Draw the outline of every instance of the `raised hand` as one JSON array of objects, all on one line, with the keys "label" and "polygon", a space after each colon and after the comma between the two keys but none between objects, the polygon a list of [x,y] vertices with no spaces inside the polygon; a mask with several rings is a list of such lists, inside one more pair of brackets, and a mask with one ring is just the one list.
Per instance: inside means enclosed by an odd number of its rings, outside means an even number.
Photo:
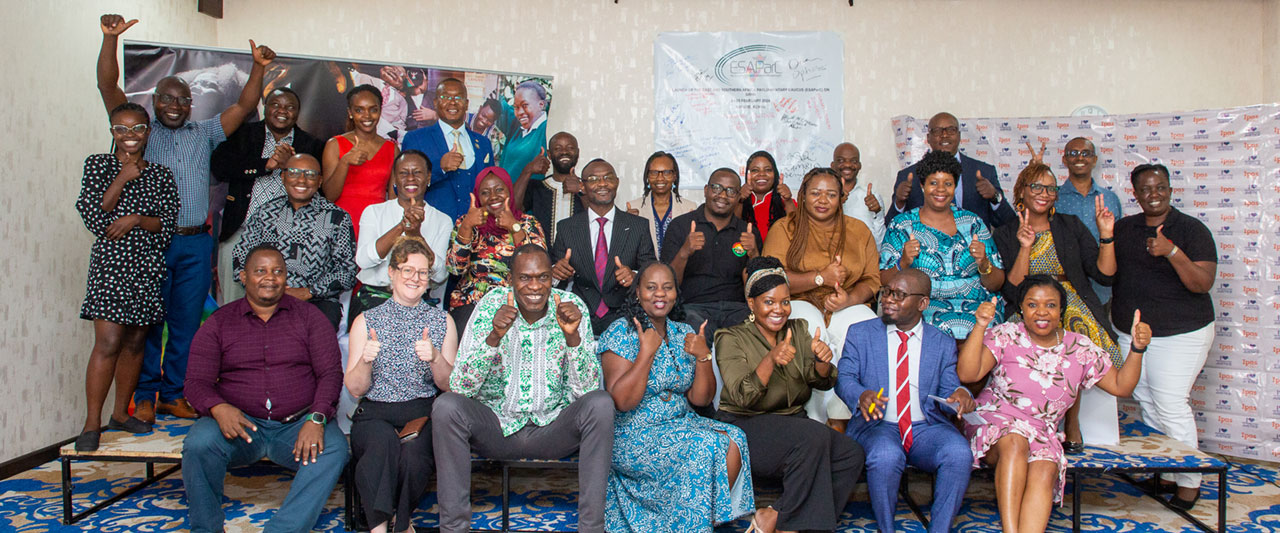
[{"label": "raised hand", "polygon": [[430,338],[430,327],[428,326],[423,328],[422,338],[414,342],[414,352],[420,361],[431,363],[437,358],[437,350]]},{"label": "raised hand", "polygon": [[[1028,221],[1029,216],[1027,210],[1025,209],[1017,212],[1019,223],[1018,231],[1016,235],[1019,243],[1023,249],[1030,249],[1034,244],[1036,240],[1036,233],[1031,225]],[[981,244],[977,240],[974,244]]]},{"label": "raised hand", "polygon": [[1046,148],[1045,141],[1042,140],[1041,146],[1038,152],[1034,150],[1030,141],[1028,140],[1026,144],[1028,150],[1031,154],[1028,164],[1038,163],[1043,164],[1043,158]]},{"label": "raised hand", "polygon": [[581,179],[577,176],[573,174],[565,178],[562,184],[562,187],[565,193],[572,194],[579,194],[582,190],[582,184]]},{"label": "raised hand", "polygon": [[340,162],[343,162],[349,165],[353,165],[358,166],[363,164],[368,160],[369,156],[365,151],[359,148],[360,138],[356,136],[352,148],[340,158]]},{"label": "raised hand", "polygon": [[788,326],[785,338],[773,347],[767,355],[772,358],[775,365],[780,366],[785,366],[791,362],[794,358],[796,350],[792,343],[792,329]]},{"label": "raised hand", "polygon": [[618,256],[615,256],[615,279],[621,286],[630,288],[634,280],[634,272],[628,267],[622,264]]},{"label": "raised hand", "polygon": [[563,333],[567,338],[576,335],[580,326],[583,316],[579,307],[571,302],[562,302],[559,295],[554,295],[553,300],[556,307],[556,316],[557,322]]},{"label": "raised hand", "polygon": [[782,177],[780,173],[777,178],[779,181],[777,188],[778,193],[785,202],[789,204],[789,203],[793,202],[792,196],[792,192],[788,186],[784,183],[782,183]]},{"label": "raised hand", "polygon": [[293,147],[286,143],[278,143],[275,147],[274,151],[267,161],[265,165],[266,170],[271,171],[278,169],[283,169],[285,164],[295,153]]},{"label": "raised hand", "polygon": [[565,256],[555,263],[552,268],[552,276],[558,281],[564,281],[570,279],[574,276],[575,271],[570,264],[572,250],[571,248],[566,250]]},{"label": "raised hand", "polygon": [[739,243],[742,245],[746,252],[746,258],[755,257],[759,255],[759,251],[756,242],[756,236],[753,230],[753,225],[748,223],[746,231],[739,235]]},{"label": "raised hand", "polygon": [[975,263],[980,263],[987,258],[986,248],[983,242],[976,239],[970,243],[969,248],[970,255],[974,259]]},{"label": "raised hand", "polygon": [[710,351],[706,339],[705,332],[707,321],[704,319],[696,334],[690,333],[685,336],[684,343],[684,351],[693,356],[696,361],[701,362],[710,360]]},{"label": "raised hand", "polygon": [[378,340],[376,332],[373,328],[369,328],[369,337],[364,346],[360,355],[361,361],[367,364],[372,364],[378,356],[380,351],[380,343]]},{"label": "raised hand", "polygon": [[127,154],[123,155],[125,159],[121,162],[121,169],[116,179],[123,180],[127,183],[137,178],[141,175],[141,170],[138,163],[142,154]]},{"label": "raised hand", "polygon": [[899,264],[900,268],[903,269],[911,267],[914,261],[919,255],[921,250],[921,246],[920,242],[912,231],[909,238],[904,244],[902,254]]},{"label": "raised hand", "polygon": [[635,208],[633,208],[631,203],[627,201],[626,206],[626,211],[630,214],[639,216],[639,210]]},{"label": "raised hand", "polygon": [[841,285],[844,281],[848,274],[848,269],[842,263],[842,256],[837,253],[833,262],[819,272],[823,277],[824,284],[829,283],[835,286]]},{"label": "raised hand", "polygon": [[663,342],[662,337],[655,328],[644,329],[638,319],[632,318],[633,322],[639,337],[639,354],[656,354]]},{"label": "raised hand", "polygon": [[1105,206],[1101,193],[1095,199],[1095,222],[1098,228],[1100,239],[1106,239],[1113,238],[1113,232],[1116,219],[1114,214]]},{"label": "raised hand", "polygon": [[[466,235],[470,236],[474,235],[473,231],[475,227],[483,223],[488,214],[485,209],[477,205],[474,193],[470,193],[470,197],[469,208],[466,214],[464,215],[460,224],[459,233],[461,237],[465,229]],[[470,240],[469,238],[463,240]]]},{"label": "raised hand", "polygon": [[992,201],[998,196],[998,188],[991,182],[982,176],[981,171],[977,171],[976,174],[975,185],[978,192],[983,198]]},{"label": "raised hand", "polygon": [[817,360],[824,363],[831,363],[834,355],[832,350],[826,343],[821,340],[822,333],[821,328],[816,328],[813,334],[811,342],[811,348]]},{"label": "raised hand", "polygon": [[402,220],[403,233],[417,236],[421,236],[421,226],[425,217],[425,211],[423,207],[417,205],[417,199],[412,197],[410,206],[404,210],[404,214]]},{"label": "raised hand", "polygon": [[513,231],[513,227],[518,223],[510,209],[504,207],[493,214],[495,220],[499,226]]},{"label": "raised hand", "polygon": [[118,36],[131,27],[139,22],[137,18],[127,21],[121,15],[115,14],[105,14],[100,17],[100,26],[103,33],[110,36]]},{"label": "raised hand", "polygon": [[507,297],[506,304],[500,307],[495,313],[492,322],[492,330],[489,338],[499,340],[504,336],[514,323],[517,316],[518,312],[514,299],[514,292],[509,292]]},{"label": "raised hand", "polygon": [[826,311],[833,313],[849,306],[849,294],[844,290],[842,285],[837,284],[835,287],[835,292],[825,297],[823,301],[823,306]]},{"label": "raised hand", "polygon": [[270,64],[276,57],[275,52],[265,45],[256,45],[254,41],[250,38],[249,42],[254,63],[258,66],[264,67]]},{"label": "raised hand", "polygon": [[1167,238],[1162,233],[1163,223],[1156,228],[1156,236],[1152,238],[1148,238],[1146,245],[1148,253],[1152,256],[1159,257],[1167,257],[1174,253],[1177,247]]},{"label": "raised hand", "polygon": [[534,157],[522,170],[522,172],[531,175],[542,175],[547,173],[551,165],[550,159],[546,155],[546,149],[542,148],[538,156]]},{"label": "raised hand", "polygon": [[[702,249],[705,245],[706,239],[705,234],[697,230],[696,225],[696,221],[691,221],[690,230],[685,240],[683,247],[687,254],[691,254]],[[754,238],[751,240],[754,242]]]},{"label": "raised hand", "polygon": [[[884,415],[884,410],[887,405],[888,397],[871,390],[867,389],[860,395],[858,408],[862,415],[865,421],[880,420]],[[871,406],[875,406],[874,410]]]},{"label": "raised hand", "polygon": [[873,213],[879,213],[882,209],[881,205],[874,195],[870,183],[867,184],[866,194],[864,198],[864,204],[869,211]]},{"label": "raised hand", "polygon": [[907,179],[899,184],[895,187],[894,198],[895,203],[898,204],[905,205],[914,183],[914,174],[909,172]]},{"label": "raised hand", "polygon": [[975,318],[976,320],[975,329],[984,328],[994,320],[997,309],[997,297],[992,297],[990,301],[983,301],[975,312]]},{"label": "raised hand", "polygon": [[1135,309],[1130,335],[1131,337],[1131,348],[1141,350],[1149,346],[1152,336],[1152,331],[1149,325],[1141,321],[1141,310]]},{"label": "raised hand", "polygon": [[442,156],[440,162],[440,167],[443,172],[452,172],[458,170],[464,162],[464,156],[459,145],[456,141],[452,146],[451,150]]},{"label": "raised hand", "polygon": [[420,123],[424,123],[437,120],[437,115],[435,111],[427,107],[421,107],[414,110],[412,114],[412,118]]},{"label": "raised hand", "polygon": [[110,224],[104,232],[104,237],[108,240],[112,241],[121,239],[136,227],[140,221],[140,215],[122,215]]}]

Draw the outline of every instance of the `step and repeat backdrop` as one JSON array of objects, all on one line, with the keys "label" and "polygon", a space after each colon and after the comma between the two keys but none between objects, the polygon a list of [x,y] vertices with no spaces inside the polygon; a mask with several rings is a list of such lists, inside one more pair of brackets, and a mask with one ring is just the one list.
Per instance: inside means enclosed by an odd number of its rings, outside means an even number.
[{"label": "step and repeat backdrop", "polygon": [[[1084,117],[974,118],[962,119],[962,152],[996,166],[1005,195],[1011,194],[1016,177],[1032,155],[1026,143],[1038,150],[1042,141],[1048,145],[1044,158],[1065,181],[1062,151],[1067,141],[1078,136],[1092,139],[1099,153],[1094,178],[1119,196],[1126,216],[1139,213],[1129,181],[1130,170],[1141,163],[1158,162],[1170,167],[1174,206],[1204,222],[1214,233],[1219,252],[1218,281],[1213,290],[1216,316],[1216,342],[1191,393],[1202,451],[1280,462],[1280,103],[1233,108],[1175,113]],[[901,116],[892,119],[899,164],[904,167],[920,158],[928,150],[925,140],[928,118]],[[1136,405],[1122,401],[1121,408],[1136,413]]]}]

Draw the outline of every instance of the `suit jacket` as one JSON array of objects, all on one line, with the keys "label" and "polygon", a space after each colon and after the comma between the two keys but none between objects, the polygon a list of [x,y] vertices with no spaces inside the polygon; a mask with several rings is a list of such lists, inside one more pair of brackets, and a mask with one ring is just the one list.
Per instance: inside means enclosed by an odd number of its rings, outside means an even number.
[{"label": "suit jacket", "polygon": [[431,181],[425,194],[425,201],[455,221],[468,211],[470,195],[475,189],[475,179],[481,170],[495,164],[491,144],[488,138],[467,131],[475,154],[475,160],[470,168],[460,168],[450,172],[444,172],[440,167],[441,157],[451,149],[439,125],[428,126],[408,132],[405,136],[401,146],[402,150],[416,149],[426,154],[432,165]]},{"label": "suit jacket", "polygon": [[[1092,234],[1080,219],[1072,215],[1057,212],[1050,220],[1050,231],[1053,236],[1055,252],[1067,279],[1106,333],[1114,341],[1117,337],[1101,300],[1093,289],[1092,279],[1105,286],[1111,286],[1114,278],[1102,274],[1097,267],[1099,246]],[[1011,270],[1021,248],[1017,235],[1019,223],[1017,218],[993,231],[993,239],[1000,254],[1006,273]],[[1001,290],[1006,302],[1017,302],[1019,287],[1006,281]],[[1014,305],[1005,305],[1006,318],[1019,310]]]},{"label": "suit jacket", "polygon": [[[578,213],[558,223],[551,253],[553,263],[563,258],[569,249],[575,250],[570,259],[570,265],[575,271],[573,279],[560,283],[563,289],[572,280],[572,292],[582,298],[592,312],[592,324],[596,334],[602,333],[604,328],[618,316],[617,310],[624,304],[628,289],[617,283],[614,275],[616,268],[613,257],[617,257],[627,267],[637,271],[644,264],[656,260],[647,220],[615,207],[614,221],[610,238],[609,257],[602,286],[596,276],[593,249],[595,234],[592,230],[594,213],[588,210]],[[610,312],[602,318],[594,316],[594,312],[602,298]]]},{"label": "suit jacket", "polygon": [[[961,152],[960,157],[962,172],[958,185],[963,191],[963,203],[960,207],[976,214],[991,228],[996,228],[1011,220],[1016,220],[1017,216],[1003,194],[999,205],[994,207],[976,191],[976,173],[981,172],[984,178],[991,181],[999,189],[998,173],[992,165],[969,157]],[[891,197],[885,219],[886,228],[899,213],[923,206],[923,195],[921,180],[924,176],[916,175],[903,210],[899,212]],[[917,164],[913,164],[898,173],[893,190],[911,174],[915,174]]]},{"label": "suit jacket", "polygon": [[[888,358],[887,328],[894,327],[883,323],[878,317],[849,326],[838,366],[837,395],[855,412],[848,424],[847,434],[855,438],[880,421],[865,422],[857,409],[861,394],[867,390],[878,391],[882,386],[887,394],[892,394],[895,385],[891,379]],[[948,397],[962,386],[956,372],[957,356],[955,339],[936,327],[924,322],[918,373],[919,402],[924,412],[926,424],[954,425],[954,413],[943,408],[926,396],[931,395]]]},{"label": "suit jacket", "polygon": [[[266,168],[267,158],[261,157],[266,137],[266,128],[263,120],[244,124],[212,151],[210,162],[210,172],[217,179],[228,184],[228,192],[223,212],[219,241],[225,241],[240,228],[247,214],[253,185],[256,178],[272,174]],[[320,161],[325,144],[298,127],[294,126],[292,146],[297,154],[307,153],[313,156]]]}]

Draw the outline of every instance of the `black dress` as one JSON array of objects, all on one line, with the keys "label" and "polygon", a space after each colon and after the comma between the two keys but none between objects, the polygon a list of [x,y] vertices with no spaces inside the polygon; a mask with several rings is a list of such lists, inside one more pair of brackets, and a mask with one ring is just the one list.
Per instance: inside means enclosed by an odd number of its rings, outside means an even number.
[{"label": "black dress", "polygon": [[[112,154],[94,154],[85,160],[81,190],[76,207],[86,227],[97,239],[92,246],[85,299],[79,315],[86,320],[101,319],[122,325],[141,326],[162,322],[164,314],[161,286],[166,270],[165,253],[174,233],[180,202],[174,176],[169,168],[149,162],[140,176],[125,185],[114,211],[103,211],[101,207],[103,196],[121,170],[121,162]],[[117,240],[107,240],[104,236],[107,228],[120,217],[133,214],[159,218],[162,228],[158,234],[136,227]]]}]

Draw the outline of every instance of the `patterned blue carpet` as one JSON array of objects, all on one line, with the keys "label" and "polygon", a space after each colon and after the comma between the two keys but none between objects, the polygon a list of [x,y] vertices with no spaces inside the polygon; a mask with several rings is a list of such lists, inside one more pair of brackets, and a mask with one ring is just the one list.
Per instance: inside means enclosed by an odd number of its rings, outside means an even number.
[{"label": "patterned blue carpet", "polygon": [[[81,531],[130,532],[171,531],[185,528],[186,502],[178,473],[91,516],[73,526],[61,526],[60,469],[56,461],[30,471],[0,482],[0,531],[34,532],[55,531]],[[1128,532],[1197,531],[1194,527],[1113,475],[1083,480],[1083,530]],[[512,472],[512,528],[572,531],[576,523],[576,474],[565,471],[529,470]],[[1228,532],[1280,532],[1280,475],[1275,464],[1231,461],[1229,475]],[[226,481],[228,532],[259,531],[282,501],[292,477],[287,469],[265,463],[233,470]],[[77,512],[129,486],[143,476],[142,464],[86,462],[73,463],[74,508]],[[999,530],[999,520],[989,473],[976,472],[953,531],[982,532]],[[501,498],[497,471],[476,473],[473,485],[474,509],[473,528],[498,529],[501,522]],[[860,485],[843,517],[840,531],[870,531],[874,524],[864,485]],[[344,531],[341,487],[333,494],[316,528],[321,531]],[[1194,513],[1209,524],[1216,524],[1217,477],[1206,477],[1202,498]],[[436,526],[435,496],[431,494],[422,502],[414,521],[419,530]],[[1066,505],[1055,510],[1049,531],[1070,531],[1070,485]],[[898,531],[925,531],[904,503],[898,508]],[[918,477],[910,483],[914,499],[927,504],[930,492],[924,477]],[[747,526],[746,519],[721,526],[718,531],[743,531]],[[1126,435],[1145,434],[1140,423],[1125,424]],[[771,502],[776,496],[763,489],[758,498],[759,506]],[[185,428],[174,428],[172,437],[179,438]]]}]

